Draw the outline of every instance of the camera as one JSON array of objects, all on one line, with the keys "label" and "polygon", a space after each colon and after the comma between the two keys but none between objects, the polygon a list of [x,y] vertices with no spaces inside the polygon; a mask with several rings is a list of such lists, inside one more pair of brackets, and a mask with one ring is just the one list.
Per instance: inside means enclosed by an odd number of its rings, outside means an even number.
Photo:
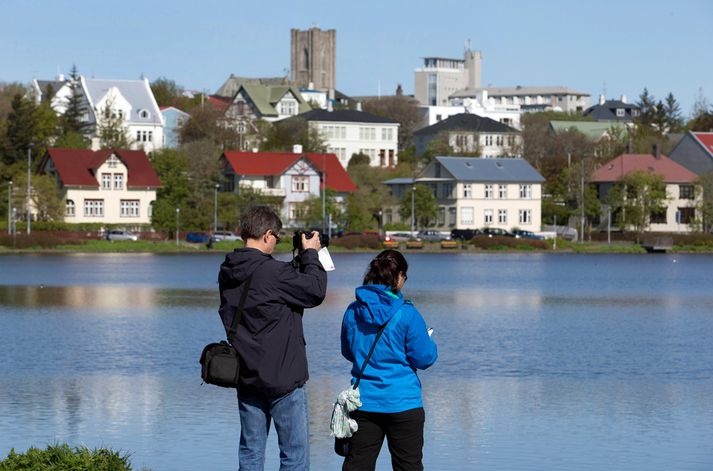
[{"label": "camera", "polygon": [[[305,230],[299,230],[294,233],[292,241],[293,241],[293,250],[299,250],[302,248],[301,235],[304,234],[306,239],[311,239],[313,236],[313,232]],[[322,247],[328,247],[329,243],[329,236],[325,234],[320,233],[319,235],[320,243]]]}]

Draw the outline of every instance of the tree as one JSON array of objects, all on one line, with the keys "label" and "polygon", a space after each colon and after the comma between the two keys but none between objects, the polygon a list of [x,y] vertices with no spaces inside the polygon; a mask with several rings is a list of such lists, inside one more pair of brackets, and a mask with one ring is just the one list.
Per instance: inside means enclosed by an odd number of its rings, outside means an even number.
[{"label": "tree", "polygon": [[224,112],[209,104],[202,106],[197,106],[190,110],[190,117],[179,130],[179,141],[183,144],[188,144],[193,142],[209,140],[222,149],[235,149],[239,148],[240,142],[240,134],[226,121]]},{"label": "tree", "polygon": [[183,91],[181,87],[178,86],[174,80],[170,80],[165,77],[160,77],[152,82],[151,82],[150,86],[155,99],[159,106],[170,106],[174,105],[176,100],[180,97]]},{"label": "tree", "polygon": [[79,134],[85,134],[89,125],[84,117],[88,111],[81,84],[81,78],[77,70],[76,65],[73,65],[69,77],[69,84],[70,94],[66,104],[66,108],[60,120],[61,133],[64,135],[71,132]]},{"label": "tree", "polygon": [[700,114],[693,119],[687,124],[687,128],[692,131],[697,132],[713,132],[713,112],[707,113]]},{"label": "tree", "polygon": [[[413,196],[413,210],[416,226],[422,228],[430,226],[432,221],[437,217],[438,207],[436,198],[428,186],[421,184],[416,184]],[[405,192],[402,202],[400,212],[402,220],[411,220],[412,208],[411,204],[412,198],[411,192]]]},{"label": "tree", "polygon": [[99,111],[97,123],[97,134],[102,148],[117,149],[127,149],[131,146],[132,140],[129,136],[127,128],[124,125],[124,118],[122,114],[119,110],[114,109],[114,100],[110,98]]},{"label": "tree", "polygon": [[649,126],[653,123],[656,112],[656,101],[653,95],[649,93],[647,88],[645,87],[638,100],[635,104],[640,108],[641,112],[637,121],[639,125]]},{"label": "tree", "polygon": [[398,138],[398,148],[403,149],[407,147],[411,141],[415,130],[417,130],[423,119],[423,117],[418,100],[408,96],[401,95],[397,95],[368,100],[363,103],[363,110],[375,115],[390,119],[399,123]]},{"label": "tree", "polygon": [[651,215],[665,210],[668,198],[664,181],[662,176],[643,171],[635,171],[624,176],[616,183],[606,196],[605,201],[611,206],[613,214],[617,214],[617,222],[623,230],[626,226],[632,226],[636,236],[636,243],[640,241],[641,236],[647,229],[650,223]]},{"label": "tree", "polygon": [[293,145],[298,144],[302,146],[303,152],[318,153],[324,153],[327,149],[326,141],[317,128],[309,125],[309,123],[300,117],[293,117],[264,126],[262,130],[262,141],[261,150],[268,151],[273,151],[292,152]]},{"label": "tree", "polygon": [[700,116],[705,114],[709,114],[713,113],[713,109],[710,103],[706,97],[704,93],[702,88],[699,88],[697,96],[693,106],[692,115],[694,120]]},{"label": "tree", "polygon": [[151,163],[161,182],[161,186],[157,191],[157,196],[152,213],[152,225],[158,230],[176,230],[176,208],[180,208],[182,212],[187,208],[191,195],[188,173],[188,156],[179,150],[171,149],[164,149],[151,154]]},{"label": "tree", "polygon": [[24,161],[27,151],[34,143],[34,137],[37,120],[37,116],[34,104],[28,99],[18,94],[13,98],[12,105],[12,109],[8,116],[6,134],[6,148],[3,160],[5,164],[10,165]]},{"label": "tree", "polygon": [[668,128],[668,132],[673,133],[679,133],[682,129],[682,116],[680,106],[671,91],[665,98],[664,107],[666,126]]},{"label": "tree", "polygon": [[696,212],[699,219],[699,225],[705,233],[709,233],[713,228],[713,172],[701,175],[700,175],[696,183],[697,201],[697,208]]}]

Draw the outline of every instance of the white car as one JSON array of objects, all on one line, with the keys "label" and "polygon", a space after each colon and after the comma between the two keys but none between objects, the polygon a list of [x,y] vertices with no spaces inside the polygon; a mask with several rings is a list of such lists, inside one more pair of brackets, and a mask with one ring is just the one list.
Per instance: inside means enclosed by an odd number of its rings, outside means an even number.
[{"label": "white car", "polygon": [[230,231],[217,231],[212,234],[212,239],[214,242],[225,241],[237,241],[242,239]]},{"label": "white car", "polygon": [[126,240],[137,241],[138,237],[137,235],[125,230],[109,230],[105,236],[106,240],[114,241],[115,240]]}]

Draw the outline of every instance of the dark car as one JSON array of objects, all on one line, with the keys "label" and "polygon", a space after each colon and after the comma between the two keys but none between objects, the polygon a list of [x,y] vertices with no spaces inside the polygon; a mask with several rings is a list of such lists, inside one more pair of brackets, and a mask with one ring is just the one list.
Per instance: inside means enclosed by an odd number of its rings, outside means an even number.
[{"label": "dark car", "polygon": [[517,238],[522,238],[538,240],[542,240],[545,238],[530,231],[517,229],[513,229],[511,232],[514,237]]},{"label": "dark car", "polygon": [[515,237],[511,233],[503,229],[499,228],[489,228],[491,227],[483,229],[483,234],[489,237]]},{"label": "dark car", "polygon": [[196,243],[209,243],[210,237],[207,233],[199,232],[188,232],[185,239],[187,242]]},{"label": "dark car", "polygon": [[442,233],[438,231],[432,230],[426,230],[418,232],[417,237],[418,238],[424,241],[435,241],[450,240],[450,235],[447,236]]},{"label": "dark car", "polygon": [[467,241],[472,239],[472,238],[483,234],[481,230],[477,229],[455,229],[451,231],[451,239],[454,240]]}]

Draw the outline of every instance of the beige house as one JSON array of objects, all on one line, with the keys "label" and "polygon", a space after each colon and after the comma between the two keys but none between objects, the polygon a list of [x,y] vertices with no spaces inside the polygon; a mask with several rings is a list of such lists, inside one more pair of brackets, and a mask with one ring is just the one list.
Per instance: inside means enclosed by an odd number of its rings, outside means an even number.
[{"label": "beige house", "polygon": [[[455,229],[481,229],[486,227],[501,228],[507,230],[518,228],[535,232],[541,230],[541,188],[544,178],[525,160],[518,158],[492,158],[436,157],[421,173],[417,178],[398,178],[384,182],[391,190],[393,196],[400,200],[409,195],[414,185],[423,184],[428,186],[436,198],[438,205],[438,216],[429,224],[429,228],[444,231]],[[400,206],[384,208],[384,224],[397,223],[410,223],[410,218],[401,218],[399,210]]]},{"label": "beige house", "polygon": [[119,150],[98,150],[49,148],[40,165],[40,173],[54,175],[65,200],[65,211],[64,222],[81,223],[122,224],[128,227],[151,223],[152,204],[156,199],[156,189],[160,186],[160,182],[143,151]]}]

